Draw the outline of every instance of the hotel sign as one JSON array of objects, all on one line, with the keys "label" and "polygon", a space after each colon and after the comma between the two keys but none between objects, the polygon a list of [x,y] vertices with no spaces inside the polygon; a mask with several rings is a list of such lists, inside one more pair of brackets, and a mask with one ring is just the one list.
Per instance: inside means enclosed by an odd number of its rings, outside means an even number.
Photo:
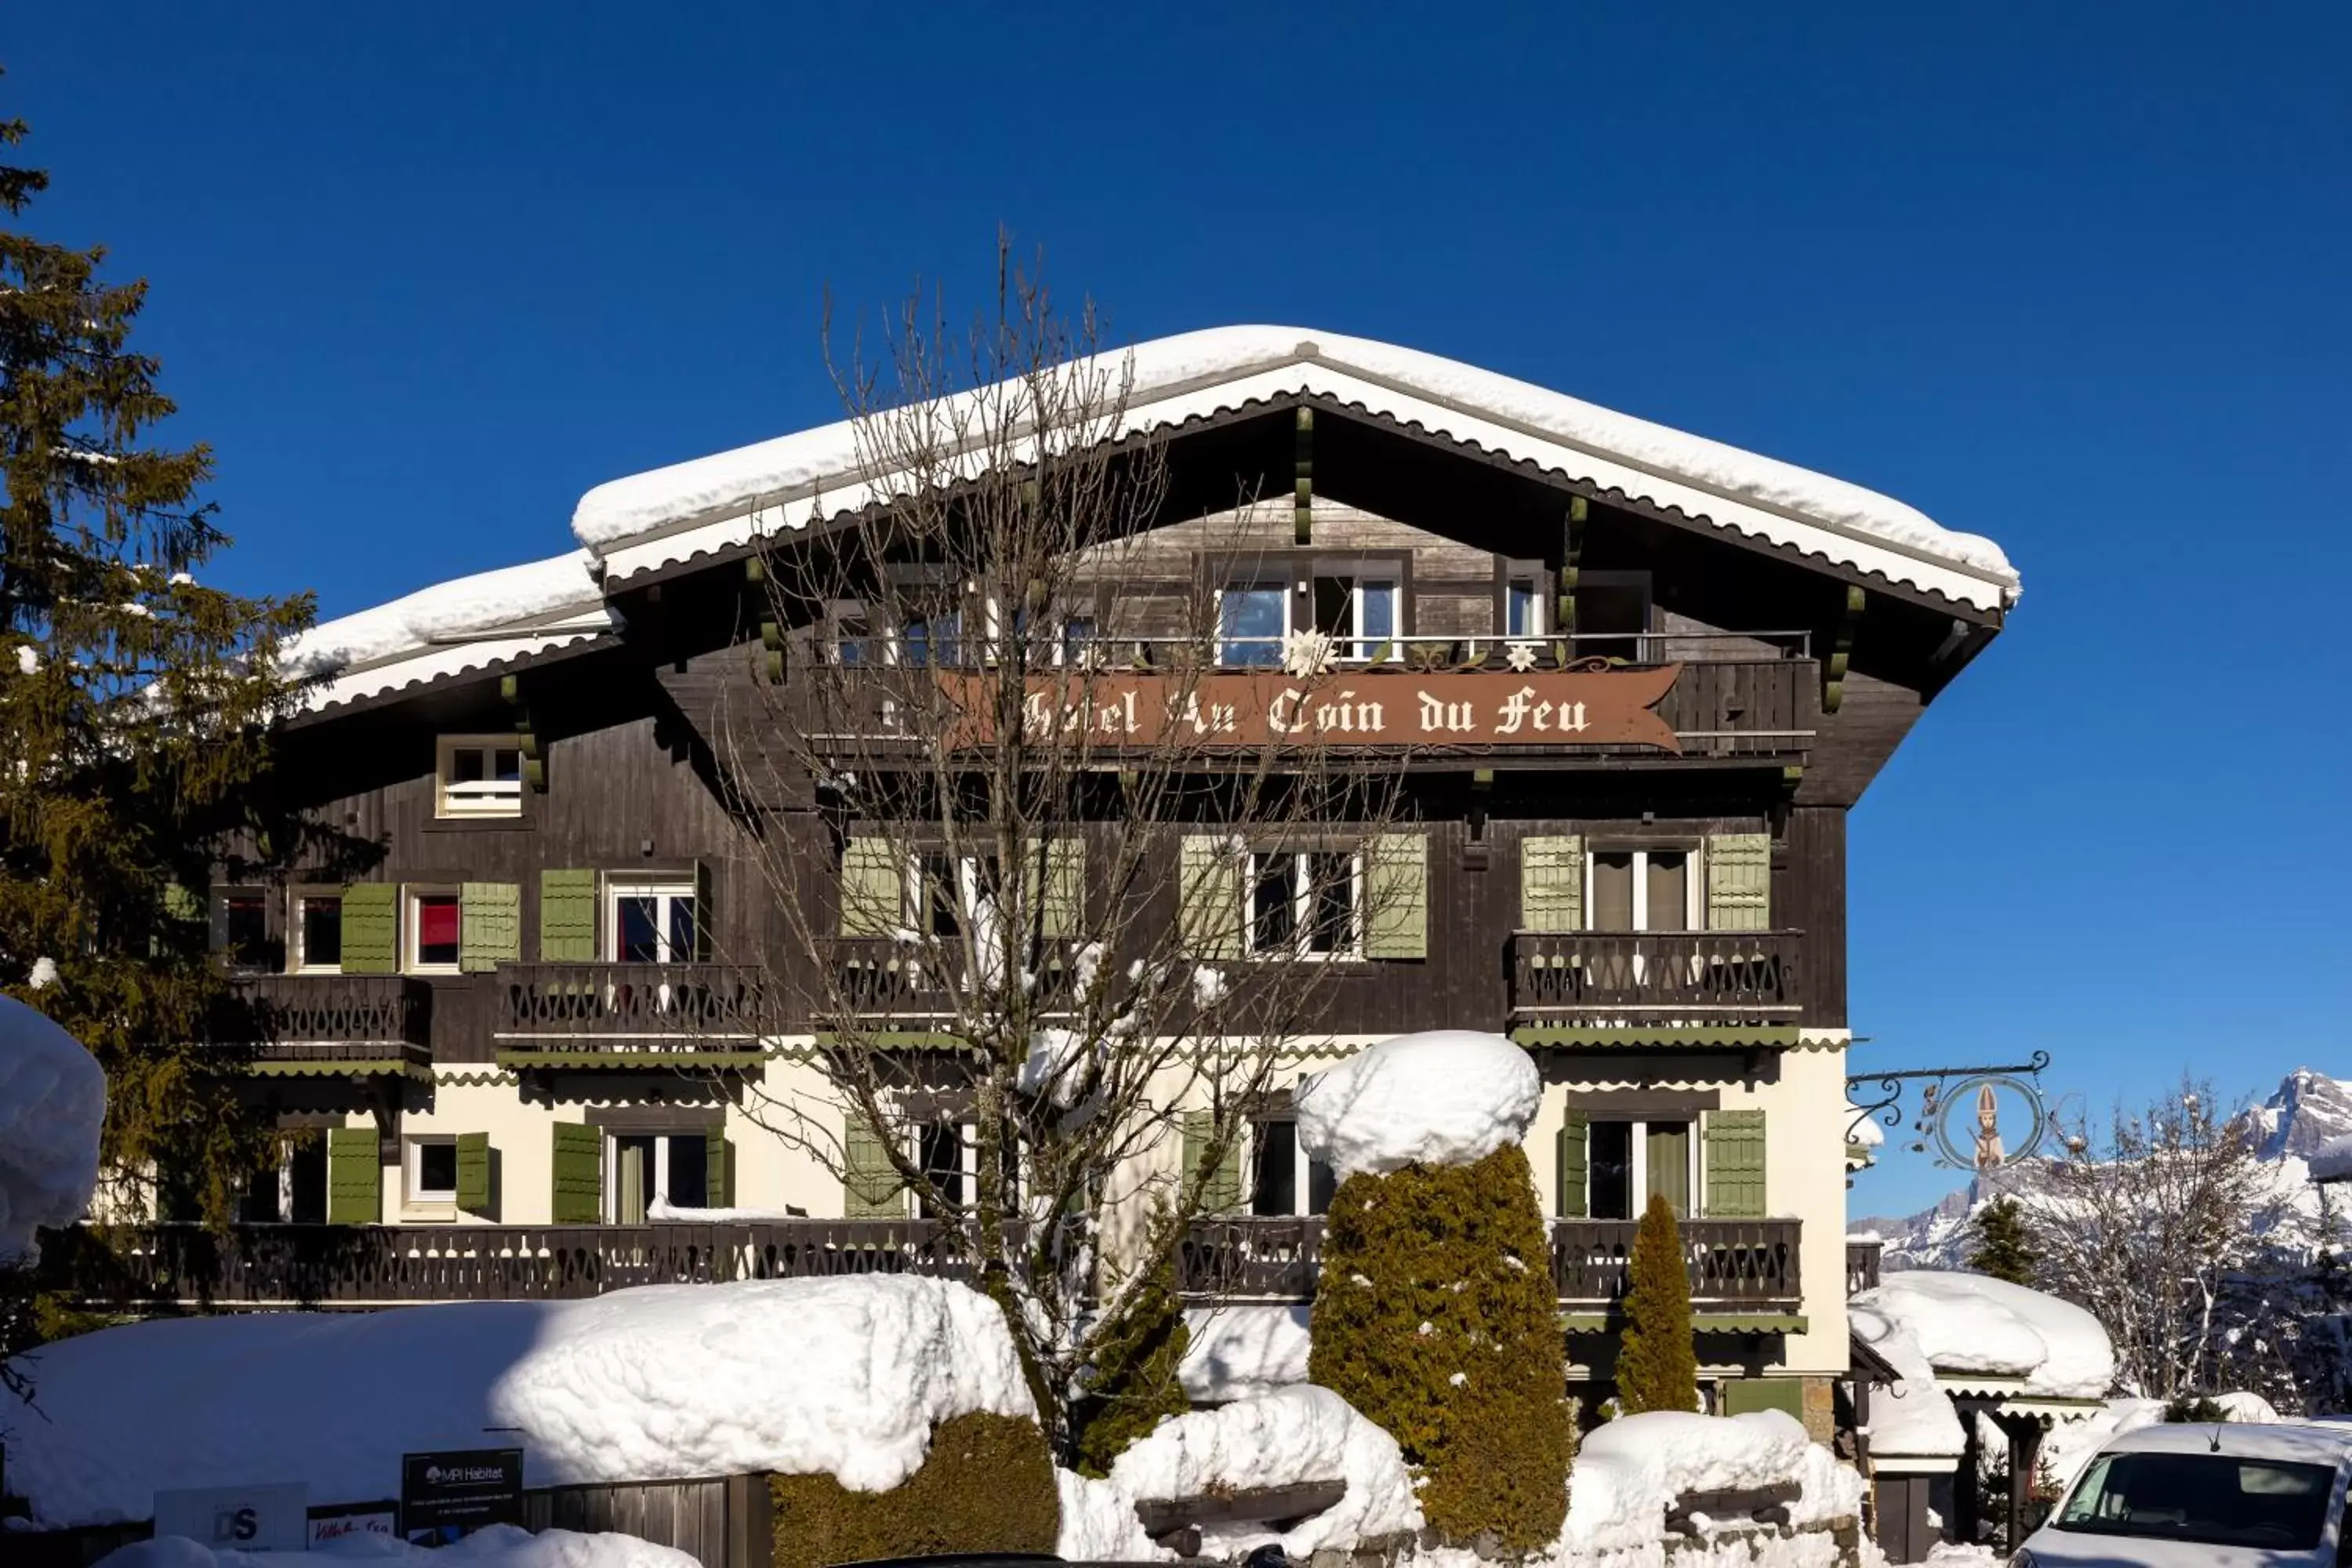
[{"label": "hotel sign", "polygon": [[[1300,680],[1277,671],[1200,674],[1111,673],[1030,679],[1023,716],[1031,737],[1079,736],[1105,747],[1167,745],[1242,749],[1277,745],[1392,748],[1632,745],[1680,753],[1675,731],[1653,710],[1679,677],[1679,665],[1640,669],[1412,673],[1337,670]],[[989,743],[995,689],[985,676],[943,674],[940,678],[950,701],[964,717],[964,744]]]}]

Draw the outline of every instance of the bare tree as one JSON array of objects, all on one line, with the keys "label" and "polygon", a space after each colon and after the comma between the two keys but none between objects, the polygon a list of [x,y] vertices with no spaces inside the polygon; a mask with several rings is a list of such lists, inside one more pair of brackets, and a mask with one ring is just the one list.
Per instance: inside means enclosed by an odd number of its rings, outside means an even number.
[{"label": "bare tree", "polygon": [[2135,1114],[2117,1105],[2103,1140],[2095,1143],[2079,1124],[2042,1181],[2021,1194],[2044,1283],[2094,1313],[2115,1343],[2119,1373],[2146,1396],[2166,1398],[2216,1390],[2228,1348],[2217,1330],[2235,1279],[2286,1216],[2286,1204],[2257,1151],[2243,1108],[2226,1115],[2217,1109],[2210,1084],[2188,1083]]},{"label": "bare tree", "polygon": [[1173,499],[1162,437],[1130,417],[1131,363],[1108,352],[1090,306],[1071,323],[1002,253],[995,300],[962,331],[917,299],[888,324],[878,355],[835,367],[856,438],[856,479],[799,531],[769,534],[758,558],[769,607],[760,676],[716,722],[724,766],[753,794],[814,807],[761,837],[756,853],[783,952],[770,974],[815,1022],[822,1098],[751,1087],[749,1114],[844,1179],[855,1215],[907,1212],[1001,1304],[1050,1436],[1070,1452],[1085,1390],[1122,1370],[1101,1364],[1104,1345],[1135,1342],[1133,1314],[1170,1310],[1162,1281],[1192,1220],[1237,1200],[1233,1157],[1286,1055],[1317,1035],[1318,1005],[1335,966],[1397,920],[1421,921],[1419,884],[1389,874],[1394,773],[1342,763],[1328,741],[1360,716],[1362,668],[1400,650],[1217,621],[1222,572],[1291,534],[1291,506],[1264,507],[1247,489],[1184,511]]}]

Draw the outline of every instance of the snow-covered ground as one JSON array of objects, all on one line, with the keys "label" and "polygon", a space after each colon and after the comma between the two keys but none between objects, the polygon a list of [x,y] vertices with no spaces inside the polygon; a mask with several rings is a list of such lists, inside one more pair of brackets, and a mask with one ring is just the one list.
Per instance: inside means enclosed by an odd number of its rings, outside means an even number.
[{"label": "snow-covered ground", "polygon": [[10,997],[0,995],[0,1267],[17,1265],[37,1252],[36,1227],[69,1226],[84,1215],[97,1183],[100,1141],[107,1100],[103,1069],[82,1046],[45,1015]]},{"label": "snow-covered ground", "polygon": [[1259,1395],[1308,1381],[1311,1343],[1311,1306],[1298,1305],[1237,1305],[1195,1310],[1186,1313],[1190,1340],[1179,1373],[1187,1394],[1195,1404],[1214,1404]]},{"label": "snow-covered ground", "polygon": [[1446,1029],[1396,1036],[1307,1079],[1294,1091],[1299,1141],[1310,1156],[1330,1165],[1340,1181],[1360,1172],[1387,1173],[1412,1164],[1467,1165],[1524,1138],[1541,1101],[1541,1080],[1526,1050],[1497,1034]]},{"label": "snow-covered ground", "polygon": [[831,1473],[853,1489],[887,1490],[921,1466],[934,1424],[976,1411],[1034,1414],[998,1308],[966,1286],[927,1278],[875,1277],[645,1287],[578,1302],[450,1304],[352,1314],[265,1314],[145,1322],[68,1339],[27,1356],[47,1420],[23,1423],[10,1440],[9,1482],[47,1525],[145,1517],[157,1489],[302,1480],[320,1502],[371,1500],[395,1492],[402,1453],[478,1443],[488,1427],[525,1447],[527,1484],[654,1479],[753,1472]]},{"label": "snow-covered ground", "polygon": [[353,1563],[396,1564],[435,1568],[699,1568],[696,1559],[682,1551],[615,1533],[583,1533],[552,1530],[535,1535],[511,1526],[492,1526],[439,1549],[415,1547],[388,1536],[356,1535],[313,1552],[254,1554],[215,1550],[184,1537],[166,1537],[125,1546],[102,1560],[100,1568],[349,1568]]}]

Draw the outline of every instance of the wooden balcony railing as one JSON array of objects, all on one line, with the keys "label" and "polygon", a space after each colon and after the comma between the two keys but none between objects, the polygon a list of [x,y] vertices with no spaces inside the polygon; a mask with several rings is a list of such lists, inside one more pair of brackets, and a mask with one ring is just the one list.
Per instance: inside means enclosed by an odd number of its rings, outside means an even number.
[{"label": "wooden balcony railing", "polygon": [[[888,938],[838,937],[820,940],[818,955],[827,967],[829,992],[819,994],[817,1011],[838,1009],[859,1018],[938,1019],[954,1013],[961,989],[951,983],[943,964],[956,963],[954,938],[943,938],[936,942],[903,942]],[[1071,957],[1076,942],[1051,939],[1028,970],[1037,976],[1036,998],[1048,1011],[1067,995],[1076,977]]]},{"label": "wooden balcony railing", "polygon": [[[81,1226],[43,1233],[42,1284],[85,1306],[130,1310],[197,1307],[366,1307],[422,1301],[583,1299],[636,1285],[898,1272],[969,1279],[973,1263],[956,1237],[931,1222],[811,1219],[713,1224],[669,1223],[637,1226],[237,1226],[219,1234],[196,1226],[165,1225],[98,1230]],[[1178,1254],[1179,1289],[1194,1300],[1311,1301],[1320,1270],[1321,1218],[1223,1218],[1197,1221]],[[1682,1226],[1694,1306],[1703,1310],[1797,1309],[1799,1221],[1696,1220]],[[1558,1221],[1552,1226],[1552,1275],[1564,1307],[1608,1310],[1624,1294],[1634,1221]]]},{"label": "wooden balcony railing", "polygon": [[1845,1245],[1846,1289],[1849,1296],[1878,1286],[1881,1280],[1883,1243],[1879,1241],[1859,1241],[1849,1239]]},{"label": "wooden balcony railing", "polygon": [[660,1055],[743,1052],[784,1026],[764,972],[738,966],[690,963],[550,963],[500,964],[496,974],[498,998],[493,1034],[503,1056],[576,1054],[583,1050]]},{"label": "wooden balcony railing", "polygon": [[257,1061],[332,1061],[345,1058],[424,1062],[429,1056],[432,990],[425,983],[404,975],[267,974],[239,978],[215,1006],[208,1021],[208,1038],[228,1049],[246,1051]]},{"label": "wooden balcony railing", "polygon": [[1511,1005],[1515,1017],[1549,1022],[1685,1021],[1695,1026],[1795,1019],[1801,1008],[1798,967],[1801,933],[1791,931],[1756,931],[1514,933],[1511,944]]}]

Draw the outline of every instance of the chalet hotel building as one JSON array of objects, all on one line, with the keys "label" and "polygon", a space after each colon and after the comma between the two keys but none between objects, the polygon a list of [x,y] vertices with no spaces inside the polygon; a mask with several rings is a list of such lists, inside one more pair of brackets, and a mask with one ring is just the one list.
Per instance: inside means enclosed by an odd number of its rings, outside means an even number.
[{"label": "chalet hotel building", "polygon": [[[1310,939],[1331,963],[1321,1033],[1294,1042],[1298,1073],[1399,1032],[1454,1026],[1507,1034],[1530,1052],[1548,1088],[1528,1152],[1555,1231],[1555,1275],[1577,1375],[1605,1378],[1633,1218],[1659,1193],[1683,1215],[1703,1366],[1728,1410],[1776,1405],[1827,1426],[1832,1382],[1848,1374],[1846,816],[1929,703],[1999,633],[2020,584],[1998,547],[1865,489],[1426,353],[1302,330],[1249,327],[1193,333],[1135,349],[1125,427],[1164,440],[1167,495],[1139,574],[1098,586],[1106,626],[1129,595],[1205,594],[1215,607],[1213,666],[1257,668],[1289,633],[1322,631],[1359,700],[1451,733],[1390,752],[1405,807],[1347,860],[1309,917],[1285,919],[1280,865],[1234,877],[1230,959]],[[740,682],[793,683],[802,650],[852,633],[898,658],[938,627],[762,624],[760,554],[823,539],[856,475],[837,426],[613,482],[581,500],[568,554],[451,583],[317,628],[304,647],[322,673],[287,731],[283,766],[312,816],[372,851],[369,864],[209,889],[215,945],[257,1026],[221,1047],[257,1108],[297,1136],[226,1238],[153,1216],[120,1296],[256,1305],[540,1294],[676,1276],[683,1248],[722,1273],[751,1256],[896,1258],[889,1226],[919,1224],[888,1183],[847,1179],[748,1116],[744,1093],[822,1100],[816,1024],[750,1003],[743,954],[767,971],[857,962],[887,935],[847,912],[832,936],[793,943],[781,932],[751,841],[822,806],[814,789],[750,799],[726,783],[716,713]],[[1183,1281],[1198,1300],[1306,1300],[1328,1176],[1305,1161],[1277,1098],[1256,1121]],[[796,837],[810,887],[902,877],[848,834]],[[1614,684],[1574,723],[1549,701],[1579,669]],[[1220,1243],[1255,1235],[1253,1270],[1220,1266]],[[1107,636],[1093,656],[1114,682],[1129,656]],[[1376,881],[1402,914],[1364,918]],[[1282,498],[1242,516],[1232,496]]]}]

